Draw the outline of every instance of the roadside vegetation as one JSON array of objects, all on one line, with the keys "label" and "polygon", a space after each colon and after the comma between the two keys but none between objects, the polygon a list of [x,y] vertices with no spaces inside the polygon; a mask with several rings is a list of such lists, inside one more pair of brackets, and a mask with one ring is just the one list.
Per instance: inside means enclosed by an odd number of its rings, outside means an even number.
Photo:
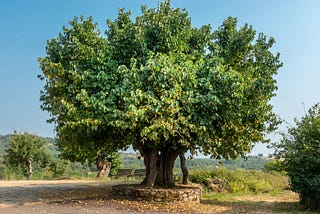
[{"label": "roadside vegetation", "polygon": [[287,177],[282,175],[278,173],[269,173],[261,171],[255,170],[242,170],[244,169],[229,170],[223,167],[212,170],[191,170],[189,178],[192,183],[196,183],[200,184],[204,187],[205,193],[225,193],[248,194],[262,194],[266,193],[276,195],[283,191],[288,189],[288,181]]}]

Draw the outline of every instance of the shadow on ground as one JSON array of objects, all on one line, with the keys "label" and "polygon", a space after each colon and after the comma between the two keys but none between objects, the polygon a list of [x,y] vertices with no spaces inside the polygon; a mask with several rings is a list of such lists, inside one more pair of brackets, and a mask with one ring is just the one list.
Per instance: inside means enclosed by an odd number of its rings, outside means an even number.
[{"label": "shadow on ground", "polygon": [[0,213],[4,214],[19,213],[27,214],[48,213],[67,213],[71,214],[94,213],[122,213],[126,214],[135,213],[176,213],[180,214],[191,213],[216,213],[220,214],[231,213],[298,213],[299,207],[298,202],[279,202],[257,201],[247,200],[249,201],[240,201],[234,202],[203,199],[200,204],[159,203],[133,200],[128,200],[114,199],[110,194],[112,186],[126,182],[122,181],[81,181],[55,182],[29,183],[25,182],[21,184],[11,185],[5,185],[0,180]]},{"label": "shadow on ground", "polygon": [[96,182],[80,183],[75,181],[74,183],[67,183],[45,184],[35,184],[16,186],[8,186],[10,187],[2,186],[0,188],[0,205],[5,206],[12,206],[29,204],[38,203],[45,203],[62,202],[82,200],[92,200],[105,199],[110,195],[111,187],[110,183],[100,182]]}]

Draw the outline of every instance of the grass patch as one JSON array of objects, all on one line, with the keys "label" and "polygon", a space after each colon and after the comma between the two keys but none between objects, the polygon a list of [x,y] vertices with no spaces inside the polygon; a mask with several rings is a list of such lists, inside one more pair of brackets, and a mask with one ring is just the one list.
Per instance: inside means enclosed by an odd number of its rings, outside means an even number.
[{"label": "grass patch", "polygon": [[299,203],[299,198],[297,194],[287,190],[285,190],[274,195],[268,193],[260,194],[248,193],[250,194],[238,193],[208,193],[203,194],[202,204],[214,206],[221,206],[230,207],[232,211],[231,213],[298,213],[305,214],[310,212],[301,210],[302,208]]},{"label": "grass patch", "polygon": [[202,171],[198,170],[194,170],[190,171],[190,178],[189,176],[191,182],[200,184],[204,186],[205,190],[209,192],[214,190],[211,184],[213,179],[223,181],[225,186],[224,188],[228,190],[228,192],[240,194],[262,194],[266,193],[276,195],[285,190],[288,189],[288,179],[286,176],[276,173],[269,173],[261,171],[255,170],[244,170],[240,169],[234,170],[229,170],[225,168],[217,168],[219,169]]},{"label": "grass patch", "polygon": [[202,196],[203,199],[217,201],[224,202],[228,201],[229,202],[238,202],[237,198],[243,196],[244,196],[244,194],[236,193],[207,193],[209,192],[205,193]]}]

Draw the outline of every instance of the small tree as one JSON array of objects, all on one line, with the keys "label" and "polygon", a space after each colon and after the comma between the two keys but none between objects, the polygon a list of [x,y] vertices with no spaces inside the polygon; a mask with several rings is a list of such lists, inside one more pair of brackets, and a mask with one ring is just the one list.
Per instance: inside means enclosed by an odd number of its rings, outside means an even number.
[{"label": "small tree", "polygon": [[49,165],[52,159],[52,155],[51,155],[46,147],[46,140],[40,137],[25,132],[21,134],[15,132],[10,138],[8,142],[8,147],[5,149],[4,160],[5,165],[14,168],[21,168],[29,181],[32,178],[34,165],[37,164],[43,168]]},{"label": "small tree", "polygon": [[295,120],[296,126],[288,129],[288,134],[283,134],[281,142],[275,146],[276,148],[276,154],[278,158],[284,158],[283,164],[287,172],[290,179],[290,186],[293,191],[299,193],[301,204],[307,209],[320,211],[320,104],[315,104],[301,120]]},{"label": "small tree", "polygon": [[72,141],[77,138],[66,140],[57,139],[56,144],[61,152],[59,156],[64,159],[69,160],[73,162],[75,161],[83,163],[87,162],[90,165],[95,164],[98,171],[97,176],[98,178],[107,177],[112,170],[116,170],[121,164],[119,157],[114,148],[104,146],[104,144],[98,140],[98,135],[96,140],[92,140],[84,141],[80,139]]}]

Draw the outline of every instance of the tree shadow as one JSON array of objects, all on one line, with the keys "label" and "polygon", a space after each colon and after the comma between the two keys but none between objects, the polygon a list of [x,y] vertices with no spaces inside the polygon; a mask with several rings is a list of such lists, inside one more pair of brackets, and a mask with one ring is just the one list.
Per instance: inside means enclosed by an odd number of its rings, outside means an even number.
[{"label": "tree shadow", "polygon": [[20,186],[8,187],[0,187],[0,205],[5,206],[12,206],[28,204],[44,202],[42,203],[66,203],[79,200],[89,200],[106,199],[109,197],[111,190],[111,186],[103,183],[92,185],[94,184],[59,184],[51,185],[53,184]]}]

